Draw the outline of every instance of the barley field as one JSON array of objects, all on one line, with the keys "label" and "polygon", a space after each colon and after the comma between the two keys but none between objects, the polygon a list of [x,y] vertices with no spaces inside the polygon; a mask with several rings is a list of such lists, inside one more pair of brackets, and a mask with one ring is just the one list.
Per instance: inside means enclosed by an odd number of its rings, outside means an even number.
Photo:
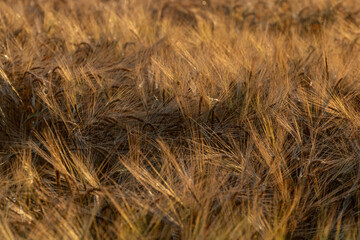
[{"label": "barley field", "polygon": [[105,239],[205,239],[298,239],[360,239],[360,7],[357,0],[207,0],[203,1],[139,0],[0,0],[0,239]]}]

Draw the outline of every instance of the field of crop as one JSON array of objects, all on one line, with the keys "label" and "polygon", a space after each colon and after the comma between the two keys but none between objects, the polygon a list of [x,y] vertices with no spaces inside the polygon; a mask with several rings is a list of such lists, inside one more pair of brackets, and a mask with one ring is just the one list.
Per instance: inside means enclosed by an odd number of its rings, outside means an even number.
[{"label": "field of crop", "polygon": [[284,0],[280,1],[238,0],[173,1],[169,0],[0,0],[0,239],[173,239],[360,239],[360,7],[357,0]]}]

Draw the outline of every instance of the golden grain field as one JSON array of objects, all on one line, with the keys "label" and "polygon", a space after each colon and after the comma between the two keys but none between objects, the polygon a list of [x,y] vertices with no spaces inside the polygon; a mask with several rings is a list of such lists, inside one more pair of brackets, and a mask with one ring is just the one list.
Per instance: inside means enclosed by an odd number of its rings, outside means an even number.
[{"label": "golden grain field", "polygon": [[258,239],[360,239],[360,7],[357,0],[199,0],[77,0],[0,0],[0,239],[85,239],[201,239],[205,240]]}]

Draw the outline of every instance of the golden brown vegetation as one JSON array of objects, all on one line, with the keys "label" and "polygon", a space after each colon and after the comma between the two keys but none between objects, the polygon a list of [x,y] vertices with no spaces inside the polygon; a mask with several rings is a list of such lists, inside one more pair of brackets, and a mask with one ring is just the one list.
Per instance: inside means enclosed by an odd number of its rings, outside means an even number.
[{"label": "golden brown vegetation", "polygon": [[354,239],[359,238],[360,220],[360,76],[360,10],[355,0],[277,1],[224,1],[220,0],[190,1],[151,0],[93,1],[1,0],[0,8],[0,239]]}]

